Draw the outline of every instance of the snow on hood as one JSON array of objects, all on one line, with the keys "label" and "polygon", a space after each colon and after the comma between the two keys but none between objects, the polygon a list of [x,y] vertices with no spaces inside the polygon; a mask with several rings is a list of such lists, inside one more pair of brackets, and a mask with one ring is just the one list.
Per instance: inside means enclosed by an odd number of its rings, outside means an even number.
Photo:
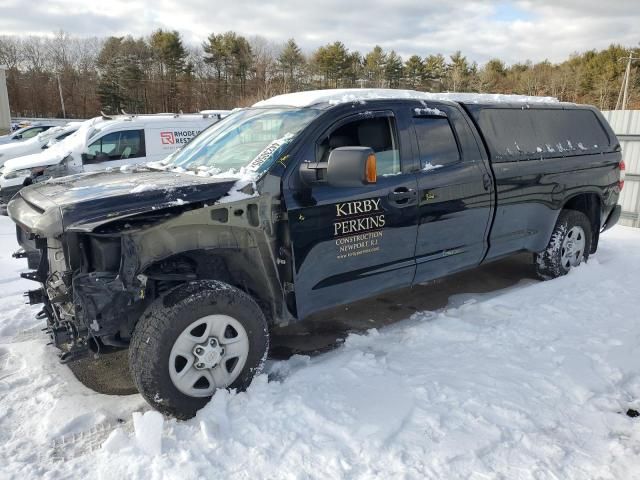
[{"label": "snow on hood", "polygon": [[58,135],[71,130],[77,130],[79,125],[83,122],[72,122],[64,126],[53,127],[43,132],[32,138],[19,142],[0,145],[0,158],[5,155],[10,155],[14,158],[22,152],[28,152],[45,145]]},{"label": "snow on hood", "polygon": [[406,99],[440,101],[458,101],[472,103],[486,102],[515,103],[558,103],[557,99],[553,97],[543,97],[520,95],[492,94],[464,93],[431,93],[398,89],[327,89],[299,92],[280,95],[255,103],[253,107],[274,106],[280,106],[305,107],[321,103],[337,104],[353,102],[359,102],[364,103],[368,100],[391,99]]},{"label": "snow on hood", "polygon": [[[259,176],[256,172],[250,170],[243,167],[239,170],[231,169],[224,171],[218,169],[201,166],[196,170],[187,170],[181,167],[170,168],[171,166],[162,162],[149,162],[146,168],[202,177],[218,179],[235,179],[236,181],[229,190],[226,196],[219,199],[216,203],[228,203],[258,196],[258,192],[256,182]],[[130,166],[122,166],[120,171],[126,171]],[[133,169],[138,169],[134,165]]]},{"label": "snow on hood", "polygon": [[39,145],[43,142],[40,142],[38,136],[19,142],[12,143],[6,144],[0,144],[0,155],[5,154],[9,154],[22,151],[27,151],[32,148],[36,145]]},{"label": "snow on hood", "polygon": [[49,148],[38,153],[12,159],[5,163],[5,173],[7,172],[39,166],[46,166],[58,164],[67,156],[72,153],[82,152],[85,148],[89,131],[93,126],[93,121],[81,122],[80,128],[74,133],[60,142],[54,144]]},{"label": "snow on hood", "polygon": [[[258,196],[259,194],[257,189],[256,182],[260,176],[252,166],[253,162],[248,166],[237,169],[229,169],[225,171],[215,167],[200,166],[194,170],[189,170],[179,166],[174,166],[170,163],[173,154],[160,161],[148,162],[143,167],[126,165],[119,168],[122,172],[135,171],[145,167],[150,169],[216,179],[236,179],[235,183],[229,190],[226,195],[215,203],[228,203]],[[274,142],[281,142],[283,139],[279,139]],[[261,153],[256,158],[260,157]]]}]

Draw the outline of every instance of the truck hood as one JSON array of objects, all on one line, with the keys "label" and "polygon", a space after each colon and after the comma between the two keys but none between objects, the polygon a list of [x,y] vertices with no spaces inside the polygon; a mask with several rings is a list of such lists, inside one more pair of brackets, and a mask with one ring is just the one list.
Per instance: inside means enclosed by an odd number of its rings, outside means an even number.
[{"label": "truck hood", "polygon": [[8,205],[8,215],[17,223],[32,232],[42,236],[57,236],[67,230],[82,231],[89,231],[106,222],[146,212],[181,206],[196,202],[214,202],[226,195],[236,182],[235,178],[209,178],[181,173],[163,172],[144,170],[140,171],[93,172],[53,179],[40,184],[36,184],[22,189]]},{"label": "truck hood", "polygon": [[43,151],[10,159],[4,163],[5,172],[13,171],[42,166],[49,166],[59,164],[68,154],[68,152],[60,152],[52,155],[46,150]]}]

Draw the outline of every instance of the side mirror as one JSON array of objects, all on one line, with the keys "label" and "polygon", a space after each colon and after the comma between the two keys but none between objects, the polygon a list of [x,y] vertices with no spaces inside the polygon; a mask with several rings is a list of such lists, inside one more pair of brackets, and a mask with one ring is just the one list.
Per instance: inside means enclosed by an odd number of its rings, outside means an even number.
[{"label": "side mirror", "polygon": [[101,152],[95,156],[95,162],[97,163],[101,163],[110,161],[111,159],[109,155],[105,153]]},{"label": "side mirror", "polygon": [[110,160],[110,156],[102,152],[95,155],[87,153],[83,153],[81,156],[83,164],[93,164],[105,162]]},{"label": "side mirror", "polygon": [[22,138],[22,134],[18,134],[16,135],[11,139],[14,140],[21,140]]},{"label": "side mirror", "polygon": [[31,180],[32,183],[38,183],[43,182],[51,178],[58,177],[66,176],[72,173],[76,172],[70,172],[68,162],[73,158],[69,155],[63,159],[60,163],[53,165],[43,167],[42,171],[36,173],[32,173],[31,177],[26,180]]},{"label": "side mirror", "polygon": [[341,187],[355,187],[375,183],[377,182],[377,178],[376,157],[372,149],[368,147],[340,147],[331,152],[328,159],[327,174],[327,182],[330,186]]},{"label": "side mirror", "polygon": [[316,183],[324,183],[334,187],[356,187],[376,183],[377,179],[376,158],[372,148],[351,146],[335,148],[330,154],[327,162],[306,162],[301,165],[300,173],[302,181],[308,185]]}]

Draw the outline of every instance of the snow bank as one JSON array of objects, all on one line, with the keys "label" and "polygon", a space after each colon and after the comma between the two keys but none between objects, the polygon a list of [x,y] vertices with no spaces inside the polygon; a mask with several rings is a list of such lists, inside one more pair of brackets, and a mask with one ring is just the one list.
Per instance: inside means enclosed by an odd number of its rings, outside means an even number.
[{"label": "snow bank", "polygon": [[469,102],[507,102],[530,103],[554,103],[559,101],[553,97],[543,97],[520,95],[461,93],[431,93],[397,89],[329,89],[308,91],[280,95],[255,103],[253,107],[280,106],[305,107],[321,103],[336,104],[354,102],[364,103],[369,100],[390,99],[410,99],[430,101],[443,100]]},{"label": "snow bank", "polygon": [[[296,356],[286,361],[272,362],[266,375],[258,377],[246,393],[221,392],[189,422],[153,418],[132,429],[131,412],[148,410],[139,397],[111,397],[95,394],[80,385],[63,365],[56,364],[54,351],[41,336],[25,339],[10,337],[20,329],[40,324],[30,317],[36,309],[22,305],[19,293],[28,283],[14,280],[24,261],[10,260],[12,223],[0,217],[0,237],[5,254],[0,255],[4,315],[0,317],[0,460],[6,478],[81,478],[97,474],[99,478],[338,478],[405,478],[632,479],[640,470],[640,419],[624,415],[628,408],[640,409],[640,328],[637,289],[640,278],[640,231],[619,226],[602,236],[598,255],[568,276],[548,282],[532,282],[484,295],[467,294],[452,298],[445,310],[419,313],[393,326],[349,337],[341,348],[315,357]],[[82,433],[120,418],[127,422],[102,438],[102,447],[92,451]],[[67,439],[65,462],[57,462],[51,444],[62,437]]]}]

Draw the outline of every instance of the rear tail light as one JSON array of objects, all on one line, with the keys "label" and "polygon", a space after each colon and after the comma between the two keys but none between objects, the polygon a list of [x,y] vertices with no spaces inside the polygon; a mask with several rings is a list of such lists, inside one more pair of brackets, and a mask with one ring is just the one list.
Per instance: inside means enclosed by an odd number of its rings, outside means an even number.
[{"label": "rear tail light", "polygon": [[619,189],[622,190],[624,186],[625,174],[625,168],[626,170],[625,164],[623,160],[621,160],[619,164],[620,174],[618,185],[619,185]]}]

